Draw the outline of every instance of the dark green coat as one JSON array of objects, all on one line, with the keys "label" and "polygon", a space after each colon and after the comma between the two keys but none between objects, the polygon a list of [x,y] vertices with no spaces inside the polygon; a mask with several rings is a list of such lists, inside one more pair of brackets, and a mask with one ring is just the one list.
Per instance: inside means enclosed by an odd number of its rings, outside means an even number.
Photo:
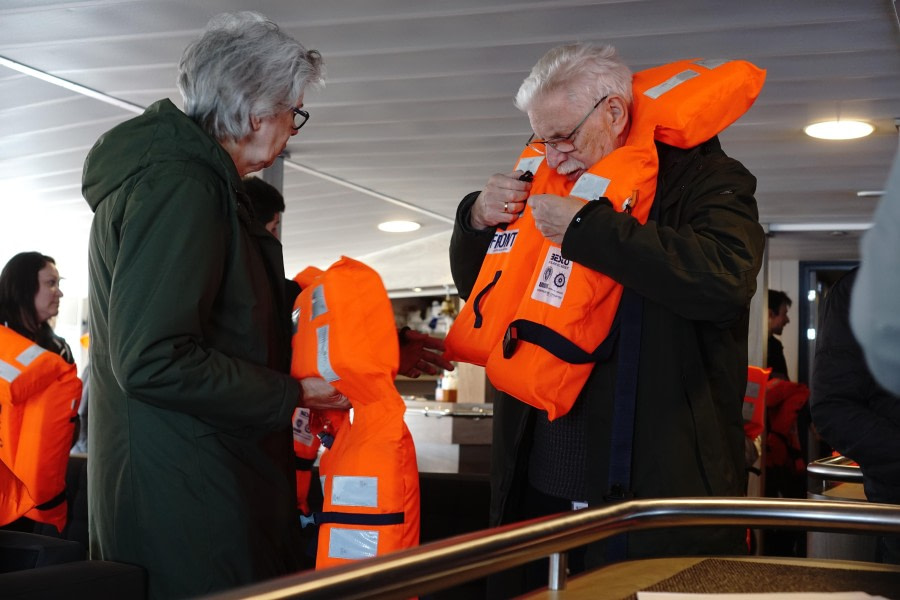
[{"label": "dark green coat", "polygon": [[92,558],[134,563],[147,568],[151,598],[175,598],[192,596],[280,575],[295,569],[295,493],[290,418],[299,396],[298,384],[288,375],[289,341],[283,295],[283,263],[280,243],[249,218],[237,169],[224,148],[166,99],[103,135],[91,151],[84,166],[83,193],[94,213],[89,250],[91,355],[89,451],[90,540]]},{"label": "dark green coat", "polygon": [[[562,243],[562,255],[608,275],[644,298],[632,466],[632,491],[636,498],[743,495],[745,490],[744,439],[741,410],[746,383],[749,306],[754,293],[765,242],[754,197],[756,180],[742,165],[726,156],[715,139],[688,151],[659,144],[660,166],[657,194],[659,220],[640,227],[629,215],[615,212],[606,200],[591,203],[582,210],[580,224],[569,228]],[[521,519],[521,493],[527,479],[530,422],[537,410],[502,393],[494,403],[492,461],[492,525]],[[589,503],[594,506],[604,503],[608,488],[612,402],[618,354],[614,354],[608,362],[598,363],[576,402],[585,403],[587,454],[583,467]],[[467,226],[470,207],[477,193],[462,201],[450,247],[451,266],[461,297],[470,292],[493,231],[476,232]],[[716,545],[707,531],[696,535],[650,532],[633,535],[628,547],[631,556],[699,553],[740,549],[740,539],[734,536]]]}]

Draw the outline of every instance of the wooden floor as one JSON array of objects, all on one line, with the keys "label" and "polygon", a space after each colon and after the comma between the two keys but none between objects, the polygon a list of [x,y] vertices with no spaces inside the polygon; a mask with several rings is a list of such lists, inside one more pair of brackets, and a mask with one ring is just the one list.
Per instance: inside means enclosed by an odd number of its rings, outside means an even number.
[{"label": "wooden floor", "polygon": [[[564,591],[538,591],[522,597],[531,600],[620,600],[676,575],[708,559],[700,556],[700,558],[670,558],[635,560],[609,566],[571,578]],[[900,566],[895,566],[839,560],[761,557],[724,557],[723,560],[753,562],[768,565],[789,565],[808,568],[819,568],[864,571],[877,571],[895,573],[900,578]],[[894,594],[892,598],[900,598]]]}]

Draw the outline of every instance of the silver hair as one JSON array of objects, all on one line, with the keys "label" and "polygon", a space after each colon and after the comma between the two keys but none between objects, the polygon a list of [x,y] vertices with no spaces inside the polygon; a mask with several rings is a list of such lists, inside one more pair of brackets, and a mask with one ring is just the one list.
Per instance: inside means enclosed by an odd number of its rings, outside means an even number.
[{"label": "silver hair", "polygon": [[555,47],[547,52],[535,65],[529,75],[520,86],[515,99],[515,106],[527,114],[536,99],[550,92],[565,90],[570,100],[588,105],[608,94],[616,94],[625,99],[630,107],[632,100],[632,72],[619,57],[615,48],[610,45],[596,45],[588,43],[579,43]]},{"label": "silver hair", "polygon": [[212,18],[201,35],[186,48],[179,64],[177,84],[184,101],[184,112],[217,140],[239,140],[250,134],[251,128],[251,115],[261,119],[291,108],[307,87],[321,85],[324,80],[324,67],[320,52],[308,49],[279,29],[274,22],[255,12],[224,13]]}]

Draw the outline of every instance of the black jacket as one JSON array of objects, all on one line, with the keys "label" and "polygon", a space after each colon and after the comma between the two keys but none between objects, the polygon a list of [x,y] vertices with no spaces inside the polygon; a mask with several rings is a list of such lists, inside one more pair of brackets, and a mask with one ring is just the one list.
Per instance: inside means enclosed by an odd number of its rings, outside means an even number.
[{"label": "black jacket", "polygon": [[820,435],[836,450],[858,463],[864,475],[864,485],[867,498],[873,502],[900,503],[900,399],[879,386],[867,368],[863,353],[849,326],[849,311],[851,292],[857,273],[855,269],[841,278],[831,289],[825,298],[818,331],[812,377],[810,402],[813,421]]},{"label": "black jacket", "polygon": [[[565,257],[606,274],[644,297],[632,464],[632,491],[636,498],[742,495],[745,491],[744,437],[741,410],[746,385],[749,308],[761,263],[765,241],[754,197],[756,180],[740,163],[726,156],[716,138],[687,151],[659,144],[660,170],[656,198],[658,218],[641,227],[630,215],[616,212],[605,199],[587,204],[566,234],[561,248]],[[492,524],[519,520],[519,496],[525,483],[533,408],[501,393],[493,405]],[[588,448],[584,468],[589,504],[596,505],[606,502],[612,405],[618,353],[597,365],[576,402],[585,402]],[[469,210],[478,194],[469,194],[460,205],[450,247],[451,269],[461,297],[470,293],[494,230],[478,232],[469,227]],[[724,545],[707,543],[708,532],[668,532],[633,533],[629,545],[629,556],[741,551],[741,541],[732,535]]]}]

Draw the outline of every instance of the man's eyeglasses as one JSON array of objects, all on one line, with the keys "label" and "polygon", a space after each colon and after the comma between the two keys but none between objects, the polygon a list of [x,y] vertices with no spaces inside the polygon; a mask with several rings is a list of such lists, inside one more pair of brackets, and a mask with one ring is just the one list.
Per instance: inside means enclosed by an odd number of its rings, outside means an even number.
[{"label": "man's eyeglasses", "polygon": [[294,107],[292,107],[291,110],[293,114],[293,123],[292,127],[294,131],[296,131],[303,127],[303,126],[308,120],[310,116],[308,112],[304,110]]},{"label": "man's eyeglasses", "polygon": [[608,94],[595,103],[588,113],[585,116],[568,135],[544,140],[540,139],[536,139],[533,133],[526,143],[527,146],[542,154],[545,153],[545,147],[548,146],[560,153],[568,153],[575,150],[574,137],[582,126],[599,106],[604,101],[608,98]]}]

